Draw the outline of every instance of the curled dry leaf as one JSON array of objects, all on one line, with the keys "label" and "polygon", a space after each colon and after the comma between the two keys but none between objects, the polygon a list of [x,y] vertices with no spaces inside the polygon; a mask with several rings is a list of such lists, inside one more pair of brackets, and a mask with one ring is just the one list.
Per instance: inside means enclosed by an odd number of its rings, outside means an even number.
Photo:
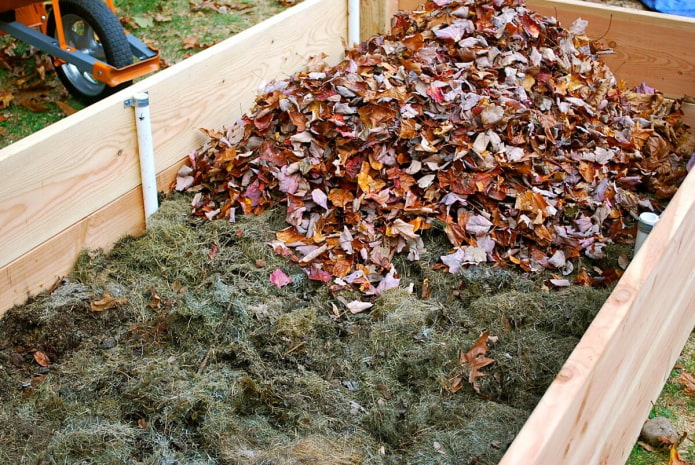
[{"label": "curled dry leaf", "polygon": [[691,395],[695,395],[695,376],[688,372],[684,371],[679,374],[677,379],[679,384],[683,387],[683,391],[687,394]]},{"label": "curled dry leaf", "polygon": [[102,299],[92,301],[90,305],[93,312],[99,312],[111,309],[123,305],[127,302],[127,298],[114,298],[110,295],[108,291],[104,291]]},{"label": "curled dry leaf", "polygon": [[367,302],[356,301],[352,301],[348,303],[347,302],[346,306],[351,313],[356,314],[356,313],[360,313],[372,307],[374,304]]},{"label": "curled dry leaf", "polygon": [[[189,155],[190,168],[177,180],[177,189],[195,189],[194,213],[200,217],[234,219],[235,211],[255,215],[278,203],[286,206],[288,228],[270,245],[287,259],[305,267],[309,278],[330,283],[334,291],[348,284],[370,294],[389,273],[394,255],[402,252],[415,261],[425,252],[421,232],[440,224],[453,248],[441,258],[449,272],[488,261],[536,273],[550,267],[570,275],[579,256],[601,260],[606,243],[632,240],[639,208],[662,209],[686,174],[684,156],[692,153],[693,143],[682,120],[681,102],[670,100],[646,85],[632,90],[615,78],[583,33],[586,24],[577,22],[569,32],[553,18],[538,15],[516,0],[488,1],[428,1],[420,10],[395,15],[390,35],[376,36],[347,51],[344,60],[331,68],[314,57],[308,70],[267,85],[257,97],[255,107],[226,131],[204,131],[212,140]],[[606,284],[619,277],[619,271],[604,270],[594,275],[582,270],[574,281],[586,285]],[[356,271],[369,280],[347,280]]]},{"label": "curled dry leaf", "polygon": [[40,351],[35,351],[33,357],[37,364],[38,364],[43,367],[47,367],[51,365],[50,359],[49,358],[44,352]]}]

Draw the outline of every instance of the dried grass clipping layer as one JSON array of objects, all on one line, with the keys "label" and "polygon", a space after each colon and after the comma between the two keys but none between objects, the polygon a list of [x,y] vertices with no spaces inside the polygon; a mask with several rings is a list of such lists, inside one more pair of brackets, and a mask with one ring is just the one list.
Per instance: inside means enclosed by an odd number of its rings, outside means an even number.
[{"label": "dried grass clipping layer", "polygon": [[328,282],[333,290],[351,285],[370,295],[398,286],[400,274],[392,265],[398,253],[417,261],[423,253],[422,235],[429,229],[443,230],[450,243],[438,266],[454,274],[467,265],[492,262],[529,271],[554,270],[560,277],[578,271],[576,281],[592,284],[616,279],[615,271],[574,270],[577,256],[601,260],[607,243],[632,241],[634,219],[641,210],[660,210],[686,174],[683,157],[692,151],[678,102],[670,100],[645,84],[634,90],[617,81],[583,32],[586,23],[576,22],[568,31],[553,19],[537,15],[515,0],[489,2],[437,0],[426,3],[424,9],[395,16],[391,35],[375,37],[350,50],[342,62],[330,68],[316,60],[308,71],[269,85],[257,99],[255,108],[224,132],[207,131],[211,142],[190,154],[190,164],[179,175],[177,188],[197,192],[193,204],[196,215],[234,220],[239,212],[254,215],[279,202],[287,207],[286,228],[278,232],[271,245],[277,253],[302,266],[310,279]]},{"label": "dried grass clipping layer", "polygon": [[[321,463],[395,464],[400,463],[472,462],[493,463],[498,460],[608,294],[607,290],[577,286],[548,293],[541,280],[486,265],[463,270],[460,275],[438,273],[423,265],[437,258],[425,252],[420,262],[401,262],[405,287],[431,275],[431,296],[427,300],[403,289],[392,289],[375,298],[370,312],[335,314],[334,308],[360,294],[350,288],[332,295],[324,285],[309,280],[297,265],[289,265],[264,244],[287,212],[272,208],[260,215],[246,215],[234,224],[189,217],[189,198],[177,196],[164,202],[144,237],[122,239],[109,254],[91,252],[82,256],[73,275],[54,291],[8,313],[0,322],[0,402],[0,429],[7,432],[0,440],[0,463],[106,463],[289,464],[321,459]],[[453,395],[446,384],[458,367],[459,351],[472,345],[484,329],[498,337],[487,354],[496,362],[483,370],[479,394],[467,384]],[[267,275],[279,266],[294,282],[279,289],[267,283]],[[91,302],[103,299],[105,290],[122,304],[102,311],[92,311]],[[436,251],[441,237],[425,235],[426,248]],[[42,351],[52,364],[42,368],[32,355]]]}]

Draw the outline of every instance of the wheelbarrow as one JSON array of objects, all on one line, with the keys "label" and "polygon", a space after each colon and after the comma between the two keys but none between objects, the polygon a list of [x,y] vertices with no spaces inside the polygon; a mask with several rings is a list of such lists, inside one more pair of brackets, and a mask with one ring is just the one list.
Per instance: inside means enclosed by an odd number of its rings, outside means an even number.
[{"label": "wheelbarrow", "polygon": [[53,0],[49,1],[25,0],[0,0],[0,33],[6,33],[51,55],[58,76],[70,93],[86,103],[93,103],[131,84],[133,79],[157,70],[159,66],[159,53],[129,33],[125,31],[116,15],[113,0]]}]

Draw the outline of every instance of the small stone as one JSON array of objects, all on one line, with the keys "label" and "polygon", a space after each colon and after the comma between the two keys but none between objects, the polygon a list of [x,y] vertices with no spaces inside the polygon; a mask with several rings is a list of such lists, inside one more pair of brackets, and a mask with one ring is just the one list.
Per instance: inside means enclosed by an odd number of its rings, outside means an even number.
[{"label": "small stone", "polygon": [[642,439],[647,443],[655,447],[660,447],[669,446],[675,443],[679,437],[678,433],[675,427],[667,418],[661,417],[656,417],[647,421],[642,428],[641,435]]},{"label": "small stone", "polygon": [[101,346],[104,349],[110,349],[114,348],[117,344],[117,343],[115,339],[116,338],[108,337],[102,341]]}]

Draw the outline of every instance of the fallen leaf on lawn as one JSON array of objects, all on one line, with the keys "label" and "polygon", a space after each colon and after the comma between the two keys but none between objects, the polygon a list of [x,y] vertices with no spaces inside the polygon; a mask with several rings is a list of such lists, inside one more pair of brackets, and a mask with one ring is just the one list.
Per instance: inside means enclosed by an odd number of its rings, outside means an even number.
[{"label": "fallen leaf on lawn", "polygon": [[161,304],[161,298],[157,292],[153,290],[152,295],[150,300],[148,303],[148,307],[153,308],[153,309],[160,308]]},{"label": "fallen leaf on lawn", "polygon": [[110,295],[108,291],[104,291],[102,299],[91,302],[91,310],[94,312],[100,312],[121,306],[127,302],[127,298],[114,298]]},{"label": "fallen leaf on lawn", "polygon": [[143,28],[155,26],[154,25],[154,20],[152,17],[146,16],[136,16],[132,18],[133,22],[139,27],[145,27]]},{"label": "fallen leaf on lawn", "polygon": [[11,92],[2,90],[0,93],[0,109],[8,107],[14,98],[13,94]]},{"label": "fallen leaf on lawn", "polygon": [[618,265],[619,265],[621,269],[625,270],[629,264],[630,260],[625,256],[624,255],[620,255],[618,258]]},{"label": "fallen leaf on lawn", "polygon": [[36,351],[33,356],[36,363],[43,367],[49,367],[51,363],[49,358],[46,354],[41,351]]},{"label": "fallen leaf on lawn", "polygon": [[678,377],[678,382],[683,386],[683,390],[686,394],[695,395],[695,377],[690,373],[683,371]]},{"label": "fallen leaf on lawn", "polygon": [[191,36],[183,38],[183,49],[191,49],[196,48],[197,41],[197,37]]},{"label": "fallen leaf on lawn", "polygon": [[687,462],[681,458],[680,454],[678,450],[678,447],[681,443],[686,437],[688,433],[683,433],[679,439],[672,445],[669,454],[669,460],[668,465],[695,465],[695,462]]},{"label": "fallen leaf on lawn", "polygon": [[65,103],[60,101],[55,101],[56,104],[66,116],[68,116],[78,112],[78,110],[73,108]]},{"label": "fallen leaf on lawn", "polygon": [[280,288],[293,282],[291,278],[285,274],[282,270],[278,268],[278,269],[274,270],[270,275],[270,282],[278,288]]},{"label": "fallen leaf on lawn", "polygon": [[22,97],[17,100],[20,105],[30,111],[34,113],[43,113],[49,111],[49,108],[41,102],[33,98],[26,98]]}]

